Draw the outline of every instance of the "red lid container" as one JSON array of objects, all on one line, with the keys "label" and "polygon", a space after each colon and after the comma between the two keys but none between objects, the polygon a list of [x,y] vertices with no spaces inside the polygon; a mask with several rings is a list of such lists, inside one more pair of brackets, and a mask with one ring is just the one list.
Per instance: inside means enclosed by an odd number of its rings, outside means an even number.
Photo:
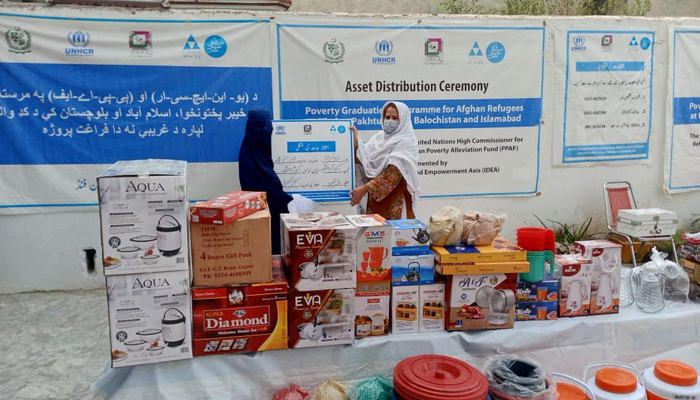
[{"label": "red lid container", "polygon": [[485,400],[488,395],[488,383],[486,377],[477,369],[462,361],[449,357],[437,355],[420,355],[403,360],[394,368],[394,391],[404,400]]}]

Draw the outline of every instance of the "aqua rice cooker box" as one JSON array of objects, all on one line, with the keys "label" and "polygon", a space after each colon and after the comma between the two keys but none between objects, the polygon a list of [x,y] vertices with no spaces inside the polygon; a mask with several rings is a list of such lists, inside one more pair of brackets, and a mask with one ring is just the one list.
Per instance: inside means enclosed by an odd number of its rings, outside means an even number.
[{"label": "aqua rice cooker box", "polygon": [[173,271],[189,271],[188,225],[189,213],[187,174],[187,165],[186,161],[168,160],[134,160],[132,161],[120,161],[112,165],[97,178],[100,214],[103,266],[105,275],[113,275]]},{"label": "aqua rice cooker box", "polygon": [[191,305],[189,271],[171,271],[166,272],[108,276],[106,279],[111,351],[111,364],[113,368],[178,360],[192,358]]}]

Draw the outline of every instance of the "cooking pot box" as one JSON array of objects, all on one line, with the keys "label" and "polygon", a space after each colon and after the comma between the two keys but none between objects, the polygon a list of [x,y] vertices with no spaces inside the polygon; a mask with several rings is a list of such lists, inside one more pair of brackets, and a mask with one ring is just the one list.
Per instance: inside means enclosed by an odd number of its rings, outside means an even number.
[{"label": "cooking pot box", "polygon": [[348,344],[354,343],[355,335],[355,288],[347,289],[314,291],[304,292],[291,292],[289,304],[289,348],[301,348]]}]

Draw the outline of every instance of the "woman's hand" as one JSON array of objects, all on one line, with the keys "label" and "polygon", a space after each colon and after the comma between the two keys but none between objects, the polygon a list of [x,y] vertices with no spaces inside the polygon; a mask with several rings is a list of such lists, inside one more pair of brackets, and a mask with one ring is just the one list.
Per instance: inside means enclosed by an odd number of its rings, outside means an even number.
[{"label": "woman's hand", "polygon": [[358,132],[355,126],[350,126],[349,128],[352,132],[353,133],[353,137],[354,151],[357,152],[358,146],[359,141]]},{"label": "woman's hand", "polygon": [[362,199],[368,191],[368,190],[365,185],[362,186],[355,189],[349,192],[352,197],[350,204],[352,206],[359,204]]}]

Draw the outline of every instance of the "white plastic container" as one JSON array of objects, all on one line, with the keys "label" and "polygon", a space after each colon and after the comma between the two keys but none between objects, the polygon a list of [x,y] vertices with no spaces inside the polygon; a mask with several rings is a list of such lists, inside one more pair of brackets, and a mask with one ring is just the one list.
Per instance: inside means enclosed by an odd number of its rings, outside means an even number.
[{"label": "white plastic container", "polygon": [[647,395],[649,400],[696,400],[700,399],[700,385],[697,372],[692,366],[680,362],[667,360],[663,360],[656,363],[654,367],[646,369],[642,372],[642,376],[646,389]]},{"label": "white plastic container", "polygon": [[584,372],[584,380],[586,380],[589,371],[595,368],[599,368],[596,372],[594,376],[587,380],[586,384],[594,394],[596,400],[647,400],[646,392],[639,372],[632,366],[620,363],[593,363],[588,366]]},{"label": "white plastic container", "polygon": [[559,400],[596,400],[596,397],[592,390],[583,382],[567,375],[553,372],[551,375],[557,386],[557,392],[559,395]]},{"label": "white plastic container", "polygon": [[674,235],[677,229],[678,217],[676,212],[655,208],[641,209],[619,210],[617,218],[618,223],[617,230],[622,233],[635,237],[644,237],[666,235]]}]

